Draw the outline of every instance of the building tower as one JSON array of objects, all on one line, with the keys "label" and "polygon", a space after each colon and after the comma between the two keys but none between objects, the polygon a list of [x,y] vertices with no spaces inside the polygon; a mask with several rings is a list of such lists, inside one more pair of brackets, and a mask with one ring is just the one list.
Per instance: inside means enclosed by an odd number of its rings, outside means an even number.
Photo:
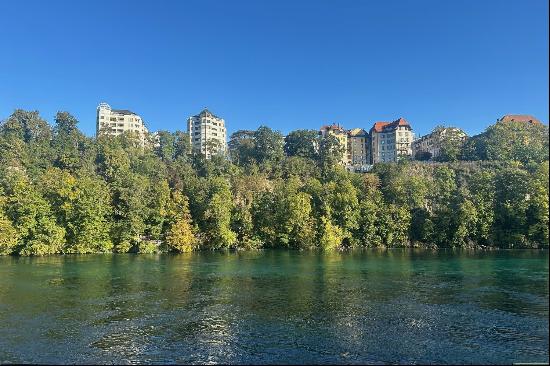
[{"label": "building tower", "polygon": [[125,132],[130,132],[136,134],[139,138],[142,146],[144,146],[148,131],[141,117],[132,111],[126,110],[120,110],[112,109],[109,104],[102,102],[97,106],[96,125],[96,136],[105,135],[118,136]]},{"label": "building tower", "polygon": [[198,114],[188,118],[187,125],[191,146],[195,151],[199,151],[208,159],[210,159],[212,155],[221,154],[225,154],[227,150],[226,135],[225,120],[211,113],[206,107],[205,109]]}]

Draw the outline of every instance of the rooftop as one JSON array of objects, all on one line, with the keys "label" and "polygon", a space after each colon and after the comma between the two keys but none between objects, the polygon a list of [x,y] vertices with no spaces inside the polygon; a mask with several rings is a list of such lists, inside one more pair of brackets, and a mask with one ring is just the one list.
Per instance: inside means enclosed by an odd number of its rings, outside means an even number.
[{"label": "rooftop", "polygon": [[129,110],[124,110],[112,109],[111,111],[114,113],[126,115],[137,115],[137,114]]},{"label": "rooftop", "polygon": [[360,128],[355,128],[348,131],[348,132],[350,136],[366,136],[367,134],[367,133],[364,129]]},{"label": "rooftop", "polygon": [[537,124],[542,124],[539,120],[534,117],[530,115],[517,115],[509,114],[511,115],[506,115],[502,117],[503,118],[497,120],[497,122],[523,122]]},{"label": "rooftop", "polygon": [[200,113],[192,117],[213,117],[217,119],[221,119],[221,118],[217,116],[212,113],[205,107]]},{"label": "rooftop", "polygon": [[327,131],[331,130],[335,131],[344,132],[345,130],[340,124],[336,124],[334,123],[331,125],[324,125],[319,129],[322,131]]},{"label": "rooftop", "polygon": [[375,122],[371,130],[372,131],[380,133],[381,132],[392,130],[400,126],[406,126],[410,127],[410,125],[404,118],[400,117],[400,118],[392,122],[386,122],[382,121],[378,122]]}]

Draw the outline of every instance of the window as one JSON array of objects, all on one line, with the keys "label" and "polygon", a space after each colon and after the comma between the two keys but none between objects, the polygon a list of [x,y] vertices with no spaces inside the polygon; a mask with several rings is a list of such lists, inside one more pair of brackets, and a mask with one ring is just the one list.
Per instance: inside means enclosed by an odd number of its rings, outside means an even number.
[{"label": "window", "polygon": [[111,121],[116,121],[116,118],[115,117],[111,117],[110,120]]},{"label": "window", "polygon": [[104,116],[100,116],[100,119],[104,119]]},{"label": "window", "polygon": [[123,121],[124,119],[124,117],[119,117],[118,119],[119,121]]}]

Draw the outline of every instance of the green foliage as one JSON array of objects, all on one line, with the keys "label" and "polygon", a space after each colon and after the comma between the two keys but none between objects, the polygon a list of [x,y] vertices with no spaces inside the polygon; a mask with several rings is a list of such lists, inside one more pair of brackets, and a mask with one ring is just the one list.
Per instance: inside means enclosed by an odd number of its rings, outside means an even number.
[{"label": "green foliage", "polygon": [[530,162],[538,163],[549,160],[549,131],[546,125],[521,122],[499,122],[489,127],[481,134],[473,137],[464,145],[463,160],[493,160],[518,161],[528,165]]},{"label": "green foliage", "polygon": [[441,136],[440,145],[440,149],[439,154],[434,160],[441,162],[453,162],[459,160],[461,156],[462,152],[466,139],[465,133],[461,130],[453,127],[447,127],[439,126],[434,129],[434,132],[440,132],[444,134]]},{"label": "green foliage", "polygon": [[284,141],[284,149],[287,156],[294,156],[306,158],[316,160],[318,156],[317,148],[319,144],[319,135],[318,131],[312,130],[298,130],[290,132],[285,138]]},{"label": "green foliage", "polygon": [[255,228],[257,233],[262,242],[271,247],[302,248],[309,248],[314,246],[314,242],[315,232],[314,227],[315,223],[312,214],[311,197],[308,193],[301,191],[301,183],[299,179],[295,177],[285,181],[278,181],[273,191],[267,191],[263,193],[257,201],[253,209],[253,217],[256,224]]},{"label": "green foliage", "polygon": [[240,130],[233,133],[230,137],[228,144],[231,159],[233,163],[242,166],[247,166],[256,162],[255,155],[255,149],[254,132],[246,130]]},{"label": "green foliage", "polygon": [[4,196],[2,187],[0,187],[0,255],[7,255],[13,253],[17,244],[18,240],[18,232],[13,225],[6,215],[5,211],[6,205],[7,197]]},{"label": "green foliage", "polygon": [[173,193],[168,212],[168,228],[166,236],[166,243],[170,250],[178,252],[189,252],[196,248],[197,240],[191,219],[187,197],[177,191],[173,192]]},{"label": "green foliage", "polygon": [[77,178],[66,171],[55,168],[47,169],[41,179],[41,189],[53,208],[56,220],[66,231],[66,241],[64,252],[69,253],[99,253],[111,251],[113,246],[109,235],[111,207],[108,186],[97,176],[82,175]]},{"label": "green foliage", "polygon": [[236,234],[232,231],[230,226],[231,218],[231,212],[233,204],[229,184],[224,178],[214,178],[210,183],[209,191],[205,209],[203,215],[203,228],[206,239],[204,243],[205,248],[216,249],[227,248],[233,246],[237,239]]},{"label": "green foliage", "polygon": [[22,140],[27,143],[36,142],[47,142],[50,140],[52,132],[50,126],[39,115],[38,111],[33,111],[31,112],[18,109],[3,123],[1,133],[2,135]]},{"label": "green foliage", "polygon": [[50,205],[34,187],[25,176],[19,173],[16,173],[6,178],[6,191],[7,195],[6,206],[6,216],[10,220],[17,231],[20,241],[17,246],[16,251],[22,255],[40,255],[62,253],[65,242],[65,229],[57,225],[54,215],[52,214]]},{"label": "green foliage", "polygon": [[344,238],[344,234],[342,229],[337,225],[333,224],[329,218],[323,215],[320,220],[319,233],[319,245],[321,249],[326,250],[332,250],[337,248],[341,245]]},{"label": "green foliage", "polygon": [[274,131],[268,127],[264,126],[260,126],[254,133],[254,156],[259,165],[266,164],[270,165],[279,164],[284,159],[283,138],[280,132]]},{"label": "green foliage", "polygon": [[319,152],[318,163],[321,170],[326,177],[329,171],[339,164],[342,158],[345,148],[335,136],[331,135],[327,135],[327,136],[321,139],[319,145]]},{"label": "green foliage", "polygon": [[[58,112],[53,130],[36,112],[17,110],[0,125],[0,254],[29,255],[118,252],[155,253],[161,251],[186,252],[203,249],[318,248],[325,250],[360,247],[401,247],[406,246],[461,247],[488,246],[507,248],[524,247],[547,248],[549,239],[548,152],[547,127],[541,125],[502,123],[489,127],[485,133],[472,138],[463,146],[448,146],[440,162],[418,162],[402,161],[397,164],[377,164],[369,174],[348,173],[341,165],[342,147],[334,135],[320,138],[315,130],[300,130],[289,133],[284,140],[281,134],[264,126],[255,131],[238,131],[231,136],[228,159],[221,153],[208,158],[191,151],[188,134],[163,131],[149,138],[154,144],[144,149],[132,134],[86,138],[78,129],[78,121],[67,112]],[[483,161],[456,161],[458,148],[464,157]]]}]

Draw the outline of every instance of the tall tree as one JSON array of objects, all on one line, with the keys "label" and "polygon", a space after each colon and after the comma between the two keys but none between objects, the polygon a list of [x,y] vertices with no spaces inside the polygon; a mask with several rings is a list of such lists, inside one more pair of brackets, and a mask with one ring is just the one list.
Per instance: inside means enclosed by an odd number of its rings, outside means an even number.
[{"label": "tall tree", "polygon": [[312,130],[296,130],[289,133],[284,140],[284,147],[285,153],[289,156],[297,156],[315,160],[318,158],[319,140],[319,135],[318,131]]}]

